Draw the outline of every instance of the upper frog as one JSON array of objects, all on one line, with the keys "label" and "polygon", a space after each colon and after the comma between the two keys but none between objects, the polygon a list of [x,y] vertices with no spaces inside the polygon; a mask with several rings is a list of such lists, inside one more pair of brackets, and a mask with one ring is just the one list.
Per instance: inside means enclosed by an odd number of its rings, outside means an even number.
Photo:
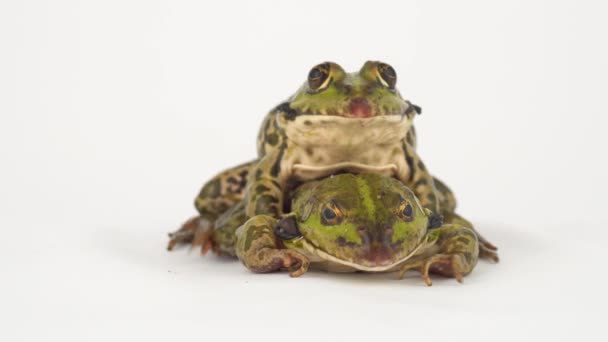
[{"label": "upper frog", "polygon": [[397,74],[391,66],[383,62],[367,61],[358,72],[347,73],[337,64],[330,62],[319,64],[310,70],[307,80],[294,95],[271,111],[265,118],[258,137],[258,159],[247,184],[247,214],[249,218],[259,214],[266,214],[278,217],[282,212],[283,195],[293,181],[300,182],[322,178],[338,172],[350,172],[354,173],[371,172],[395,177],[408,185],[413,185],[412,181],[424,179],[425,189],[412,188],[424,206],[436,211],[437,207],[432,178],[424,169],[416,172],[424,166],[415,154],[415,137],[412,124],[415,115],[421,109],[402,97],[397,88]]},{"label": "upper frog", "polygon": [[[385,140],[398,140],[407,134],[415,113],[422,110],[403,98],[396,86],[397,82],[397,75],[393,67],[383,62],[367,61],[358,72],[348,73],[336,63],[326,62],[313,67],[308,74],[307,81],[286,101],[282,103],[267,115],[258,137],[258,153],[264,155],[280,143],[281,138],[287,138],[304,144],[323,145],[353,145],[357,142],[332,139],[328,141],[317,139],[321,137],[349,135],[363,123],[367,126],[365,131],[373,131],[376,135],[390,134]],[[368,119],[382,117],[375,120],[352,120],[355,119]]]}]

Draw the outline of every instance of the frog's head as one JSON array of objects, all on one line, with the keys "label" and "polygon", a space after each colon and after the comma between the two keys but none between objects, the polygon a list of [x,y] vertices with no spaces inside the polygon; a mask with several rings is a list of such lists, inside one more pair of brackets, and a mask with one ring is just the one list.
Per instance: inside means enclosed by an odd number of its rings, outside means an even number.
[{"label": "frog's head", "polygon": [[347,73],[336,63],[326,62],[313,67],[308,74],[308,81],[289,99],[289,108],[292,115],[329,115],[353,118],[366,118],[387,115],[407,115],[411,117],[416,112],[420,113],[420,108],[412,104],[401,96],[396,87],[397,77],[395,70],[388,64],[375,61],[367,61],[357,73]]},{"label": "frog's head", "polygon": [[292,203],[292,213],[281,220],[275,231],[288,247],[301,248],[312,251],[323,259],[367,271],[380,271],[387,270],[411,256],[421,244],[428,229],[441,225],[439,218],[422,207],[412,191],[396,179],[376,174],[342,174],[318,181],[305,184],[295,191]]}]

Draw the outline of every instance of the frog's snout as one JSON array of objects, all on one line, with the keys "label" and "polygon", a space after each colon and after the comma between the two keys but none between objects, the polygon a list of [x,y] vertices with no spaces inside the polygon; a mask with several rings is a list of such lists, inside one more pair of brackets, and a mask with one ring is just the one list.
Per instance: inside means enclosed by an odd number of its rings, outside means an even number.
[{"label": "frog's snout", "polygon": [[384,246],[380,245],[374,245],[370,247],[369,252],[364,255],[364,258],[370,266],[383,266],[388,265],[392,263],[393,256],[389,249]]},{"label": "frog's snout", "polygon": [[393,263],[395,255],[391,243],[391,237],[394,231],[390,228],[382,227],[377,227],[378,229],[369,230],[359,226],[358,232],[363,242],[363,248],[361,256],[363,262],[369,266],[385,266]]},{"label": "frog's snout", "polygon": [[372,109],[368,102],[365,98],[356,98],[351,100],[349,108],[351,117],[356,118],[368,118],[372,116]]}]

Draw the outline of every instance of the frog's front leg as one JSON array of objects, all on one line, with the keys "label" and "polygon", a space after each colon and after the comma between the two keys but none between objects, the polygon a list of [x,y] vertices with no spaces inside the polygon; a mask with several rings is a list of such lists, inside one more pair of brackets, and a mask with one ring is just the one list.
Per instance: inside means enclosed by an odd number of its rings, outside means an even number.
[{"label": "frog's front leg", "polygon": [[277,271],[285,269],[289,271],[291,277],[297,277],[303,274],[308,270],[309,260],[304,256],[294,250],[284,249],[280,241],[275,234],[275,229],[277,226],[277,219],[266,215],[258,215],[250,219],[236,231],[237,240],[236,247],[236,253],[238,257],[249,270],[258,273],[264,273]]},{"label": "frog's front leg", "polygon": [[471,272],[478,260],[479,249],[477,237],[476,233],[469,228],[455,224],[445,224],[438,228],[430,230],[417,253],[409,260],[404,263],[400,269],[399,277],[402,278],[408,270],[416,270],[420,272],[423,279],[428,286],[433,285],[428,273],[435,273],[443,276],[456,278],[457,281],[462,282],[464,276]]}]

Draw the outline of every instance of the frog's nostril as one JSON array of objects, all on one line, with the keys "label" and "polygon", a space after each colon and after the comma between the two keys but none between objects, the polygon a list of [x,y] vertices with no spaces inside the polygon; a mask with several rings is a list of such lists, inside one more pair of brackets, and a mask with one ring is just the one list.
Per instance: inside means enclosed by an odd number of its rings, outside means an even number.
[{"label": "frog's nostril", "polygon": [[356,98],[350,101],[350,113],[352,117],[357,118],[367,118],[372,116],[372,109],[367,100],[363,98]]},{"label": "frog's nostril", "polygon": [[390,244],[392,240],[393,232],[394,232],[392,227],[385,227],[383,231],[383,238],[384,238],[383,242],[386,244]]},{"label": "frog's nostril", "polygon": [[364,246],[369,246],[371,242],[370,236],[368,231],[365,226],[360,226],[357,228],[357,232],[361,239],[361,245]]}]

